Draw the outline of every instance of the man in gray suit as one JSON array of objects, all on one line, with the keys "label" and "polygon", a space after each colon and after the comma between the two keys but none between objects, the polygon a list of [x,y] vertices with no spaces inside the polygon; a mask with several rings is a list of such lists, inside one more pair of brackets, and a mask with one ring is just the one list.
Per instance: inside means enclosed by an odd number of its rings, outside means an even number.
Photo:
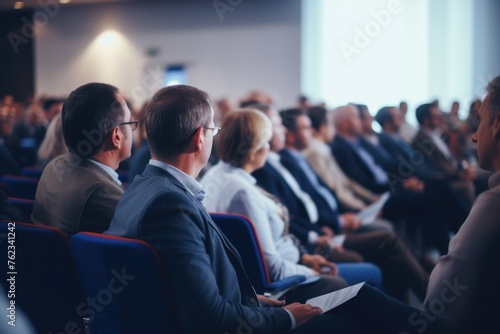
[{"label": "man in gray suit", "polygon": [[238,252],[215,224],[201,202],[205,193],[202,187],[195,179],[207,162],[211,151],[214,136],[221,129],[214,126],[214,113],[207,94],[193,87],[180,85],[163,88],[153,96],[146,109],[145,124],[151,150],[152,158],[142,175],[138,175],[120,200],[107,234],[145,240],[158,250],[164,262],[179,325],[183,333],[287,333],[294,329],[296,333],[358,333],[373,332],[382,333],[417,332],[408,321],[409,316],[416,310],[385,295],[365,284],[356,297],[322,316],[320,308],[298,303],[287,304],[256,295],[243,267]]},{"label": "man in gray suit", "polygon": [[33,223],[57,227],[70,236],[80,231],[103,232],[108,228],[116,206],[124,190],[115,171],[121,161],[129,157],[131,152],[132,132],[137,126],[137,121],[131,121],[131,112],[115,87],[100,83],[89,83],[74,90],[65,102],[62,110],[63,134],[69,153],[53,160],[46,166],[38,184],[32,218]]}]

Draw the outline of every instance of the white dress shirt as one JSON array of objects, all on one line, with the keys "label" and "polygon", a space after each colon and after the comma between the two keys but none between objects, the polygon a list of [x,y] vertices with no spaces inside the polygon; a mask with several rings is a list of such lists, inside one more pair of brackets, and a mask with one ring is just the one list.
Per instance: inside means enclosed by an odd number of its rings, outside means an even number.
[{"label": "white dress shirt", "polygon": [[267,197],[257,188],[255,178],[240,168],[235,167],[227,163],[220,161],[203,176],[201,183],[207,191],[203,203],[210,212],[238,213],[249,217],[253,223],[258,235],[259,240],[269,271],[272,281],[281,279],[298,274],[309,276],[314,272],[308,267],[298,264],[300,255],[299,250],[289,235],[285,234],[285,223],[279,214],[275,203]]}]

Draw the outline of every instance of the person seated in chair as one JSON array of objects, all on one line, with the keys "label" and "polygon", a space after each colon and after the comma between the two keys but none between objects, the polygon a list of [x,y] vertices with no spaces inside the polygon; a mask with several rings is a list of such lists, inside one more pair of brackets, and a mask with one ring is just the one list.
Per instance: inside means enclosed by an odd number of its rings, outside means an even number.
[{"label": "person seated in chair", "polygon": [[[330,271],[330,275],[321,275],[320,282],[302,287],[287,296],[287,300],[305,301],[313,296],[310,289],[319,295],[334,290],[338,284],[337,273],[350,284],[354,284],[365,281],[374,286],[379,287],[381,280],[380,269],[371,264],[341,264],[337,267],[320,255],[311,255],[300,245],[300,241],[288,232],[289,217],[287,208],[275,197],[256,186],[256,181],[250,174],[255,170],[262,167],[265,162],[272,133],[272,125],[267,117],[258,110],[245,109],[228,113],[224,118],[221,126],[224,130],[215,143],[220,161],[205,174],[200,182],[210,192],[206,195],[203,203],[209,211],[241,214],[250,218],[256,230],[272,280],[278,280],[297,274],[309,276],[322,274],[325,267]],[[322,293],[314,285],[326,285]],[[240,143],[248,143],[247,148],[242,151]],[[299,294],[308,298],[296,299]]]},{"label": "person seated in chair", "polygon": [[64,103],[62,113],[62,124],[64,139],[69,152],[51,161],[45,168],[38,184],[32,216],[33,223],[55,227],[61,230],[69,236],[82,231],[103,232],[108,228],[116,206],[124,190],[115,171],[121,161],[131,156],[132,132],[137,126],[137,122],[131,120],[131,114],[125,102],[115,87],[100,83],[88,83],[73,91]]}]

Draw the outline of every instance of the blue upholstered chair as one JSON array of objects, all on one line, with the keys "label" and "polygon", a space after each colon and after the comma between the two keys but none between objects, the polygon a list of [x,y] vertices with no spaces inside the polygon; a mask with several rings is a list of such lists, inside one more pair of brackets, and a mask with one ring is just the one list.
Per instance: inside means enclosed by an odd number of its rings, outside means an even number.
[{"label": "blue upholstered chair", "polygon": [[156,333],[179,333],[175,320],[176,318],[169,301],[167,278],[165,274],[164,266],[156,250],[146,242],[139,240],[86,232],[75,234],[71,239],[71,249],[78,274],[86,299],[90,298],[95,300],[95,305],[89,305],[91,331],[95,334]]},{"label": "blue upholstered chair", "polygon": [[[5,292],[10,299],[15,301],[15,308],[22,310],[22,313],[16,312],[16,322],[21,323],[26,322],[32,324],[37,333],[84,332],[83,319],[86,307],[83,301],[83,297],[71,256],[69,246],[69,241],[65,234],[55,228],[22,223],[0,221],[0,248],[1,260],[0,280]],[[7,321],[5,315],[3,320]]]},{"label": "blue upholstered chair", "polygon": [[239,252],[245,270],[257,293],[262,294],[268,293],[272,295],[278,293],[296,285],[304,281],[306,277],[302,275],[294,275],[278,281],[271,282],[267,266],[259,241],[258,236],[252,223],[247,217],[237,214],[211,213],[211,216],[214,221]]}]

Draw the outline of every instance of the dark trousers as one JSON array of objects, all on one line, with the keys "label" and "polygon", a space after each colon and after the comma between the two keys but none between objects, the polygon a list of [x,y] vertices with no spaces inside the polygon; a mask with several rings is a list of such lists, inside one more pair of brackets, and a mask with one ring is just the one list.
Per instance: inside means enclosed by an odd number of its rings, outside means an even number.
[{"label": "dark trousers", "polygon": [[422,193],[417,193],[406,191],[401,191],[391,196],[383,208],[383,217],[393,222],[397,222],[403,219],[411,226],[417,226],[421,228],[423,233],[424,242],[426,246],[437,247],[442,254],[446,254],[449,242],[449,231],[457,232],[460,227],[467,217],[469,210],[469,206],[459,198],[446,181],[435,181],[425,183],[425,189]]},{"label": "dark trousers", "polygon": [[311,320],[303,326],[296,329],[293,333],[363,333],[390,334],[413,333],[441,333],[441,329],[443,325],[443,320],[431,315],[426,314],[387,295],[368,285],[364,285],[356,297],[330,311]]},{"label": "dark trousers", "polygon": [[420,299],[424,300],[429,277],[425,270],[415,258],[407,247],[393,232],[381,231],[376,231],[357,234],[347,234],[344,243],[344,247],[348,250],[354,251],[362,256],[364,261],[373,263],[379,266],[382,272],[384,290],[390,295],[402,301],[407,301],[408,297],[408,289],[411,288]]}]

